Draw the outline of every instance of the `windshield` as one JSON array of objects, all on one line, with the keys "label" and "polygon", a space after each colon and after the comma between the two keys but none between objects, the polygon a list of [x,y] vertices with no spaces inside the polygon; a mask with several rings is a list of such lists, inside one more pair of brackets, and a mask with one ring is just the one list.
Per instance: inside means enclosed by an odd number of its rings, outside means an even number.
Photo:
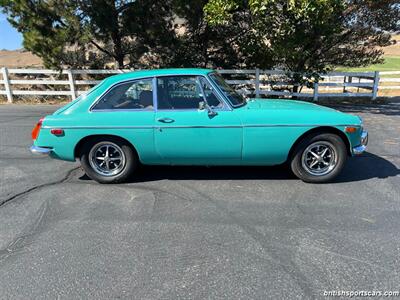
[{"label": "windshield", "polygon": [[216,73],[213,73],[208,76],[212,79],[212,80],[219,88],[223,94],[227,97],[233,107],[243,106],[246,102],[246,101],[245,97],[244,97],[238,93],[228,84],[226,82],[223,78],[223,77]]}]

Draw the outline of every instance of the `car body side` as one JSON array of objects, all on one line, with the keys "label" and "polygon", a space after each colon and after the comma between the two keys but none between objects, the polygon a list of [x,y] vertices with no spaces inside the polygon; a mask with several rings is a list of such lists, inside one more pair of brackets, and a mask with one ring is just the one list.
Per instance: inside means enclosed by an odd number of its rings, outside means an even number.
[{"label": "car body side", "polygon": [[[362,121],[357,117],[310,103],[290,100],[255,99],[249,101],[245,106],[235,108],[229,107],[218,112],[216,116],[210,117],[205,110],[178,111],[136,110],[116,110],[94,111],[90,109],[94,102],[114,85],[124,81],[170,75],[194,75],[207,77],[211,71],[195,69],[190,71],[177,69],[149,72],[136,72],[109,77],[87,95],[49,115],[44,120],[38,137],[33,144],[39,147],[51,148],[51,157],[73,162],[79,154],[80,147],[86,139],[95,136],[115,136],[126,140],[133,146],[142,164],[207,165],[275,165],[283,163],[288,159],[293,148],[305,135],[317,130],[321,130],[335,133],[342,137],[348,149],[349,155],[353,154],[352,149],[361,143]],[[173,115],[177,122],[170,124],[162,124],[157,121],[159,117]],[[61,137],[50,133],[53,128],[61,128],[65,132]],[[345,132],[348,126],[357,127],[356,131],[351,133]],[[228,106],[228,99],[223,99]]]}]

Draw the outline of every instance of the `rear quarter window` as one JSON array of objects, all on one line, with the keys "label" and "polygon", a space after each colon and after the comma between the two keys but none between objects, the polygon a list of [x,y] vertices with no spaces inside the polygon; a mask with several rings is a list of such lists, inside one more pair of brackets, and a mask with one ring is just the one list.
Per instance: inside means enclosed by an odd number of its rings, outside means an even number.
[{"label": "rear quarter window", "polygon": [[146,110],[153,110],[153,92],[152,79],[142,79],[144,80],[139,80],[122,83],[116,85],[111,88],[103,95],[93,107],[92,110],[115,110],[119,109]]}]

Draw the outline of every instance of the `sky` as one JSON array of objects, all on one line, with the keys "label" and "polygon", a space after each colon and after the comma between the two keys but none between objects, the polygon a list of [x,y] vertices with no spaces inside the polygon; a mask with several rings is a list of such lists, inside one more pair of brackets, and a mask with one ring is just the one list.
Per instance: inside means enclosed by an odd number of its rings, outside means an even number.
[{"label": "sky", "polygon": [[13,28],[9,23],[6,18],[6,17],[7,16],[0,12],[0,50],[5,49],[9,50],[13,50],[22,48],[22,35]]}]

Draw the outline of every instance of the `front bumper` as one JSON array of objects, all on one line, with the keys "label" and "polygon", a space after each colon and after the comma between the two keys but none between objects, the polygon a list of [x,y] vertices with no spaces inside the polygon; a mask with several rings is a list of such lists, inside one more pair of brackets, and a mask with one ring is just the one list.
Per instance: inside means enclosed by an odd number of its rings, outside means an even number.
[{"label": "front bumper", "polygon": [[30,148],[31,153],[38,155],[49,155],[52,151],[52,149],[50,148],[39,147],[34,145],[33,144]]},{"label": "front bumper", "polygon": [[361,144],[353,149],[353,154],[356,155],[360,155],[364,153],[367,149],[368,141],[368,133],[367,131],[363,131],[361,135]]}]

